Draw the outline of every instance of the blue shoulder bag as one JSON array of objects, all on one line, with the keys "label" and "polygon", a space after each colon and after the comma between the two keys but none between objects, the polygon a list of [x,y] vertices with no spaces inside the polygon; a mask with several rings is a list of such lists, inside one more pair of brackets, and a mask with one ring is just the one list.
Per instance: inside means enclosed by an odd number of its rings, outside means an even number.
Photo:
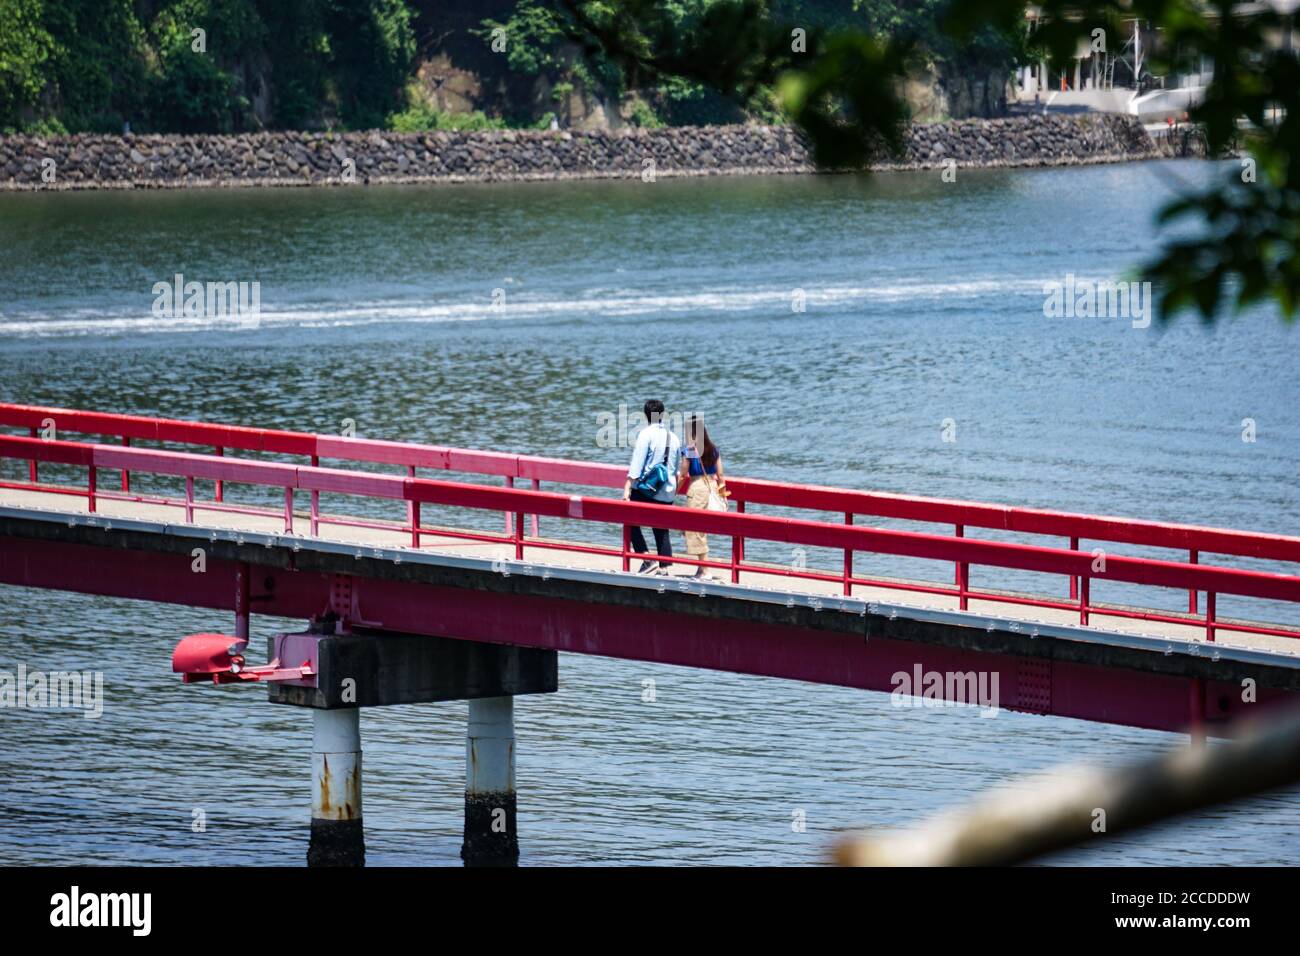
[{"label": "blue shoulder bag", "polygon": [[671,448],[671,434],[666,434],[663,460],[644,472],[633,486],[633,490],[649,497],[656,497],[674,478],[669,472],[667,464]]}]

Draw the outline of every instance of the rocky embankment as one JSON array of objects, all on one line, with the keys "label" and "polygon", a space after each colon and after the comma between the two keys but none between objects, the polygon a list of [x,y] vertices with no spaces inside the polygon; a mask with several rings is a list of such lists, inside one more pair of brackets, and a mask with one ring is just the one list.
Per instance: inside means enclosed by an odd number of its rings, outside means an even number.
[{"label": "rocky embankment", "polygon": [[[673,177],[813,172],[803,139],[792,128],[738,125],[587,132],[502,130],[400,134],[388,132],[337,133],[269,132],[234,135],[79,135],[63,137],[0,136],[0,189],[171,188],[191,186],[269,186]],[[954,162],[960,167],[1047,166],[1114,162],[1155,157],[1157,148],[1136,120],[1121,116],[1095,114],[1076,117],[1042,115],[915,125],[906,130],[904,155],[873,164],[878,169],[941,168]]]}]

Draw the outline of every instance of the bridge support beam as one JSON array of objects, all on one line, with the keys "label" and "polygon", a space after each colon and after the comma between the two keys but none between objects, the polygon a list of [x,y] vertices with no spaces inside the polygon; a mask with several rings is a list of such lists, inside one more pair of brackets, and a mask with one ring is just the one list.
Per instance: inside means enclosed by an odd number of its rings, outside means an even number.
[{"label": "bridge support beam", "polygon": [[512,646],[400,633],[360,631],[346,634],[299,633],[275,635],[270,642],[268,659],[279,659],[286,667],[309,663],[316,676],[306,679],[267,684],[269,702],[323,709],[349,708],[501,697],[508,695],[555,692],[558,687],[557,651],[548,649]]},{"label": "bridge support beam", "polygon": [[362,761],[359,709],[313,710],[312,810],[308,866],[360,866],[364,864],[364,832],[362,818]]},{"label": "bridge support beam", "polygon": [[338,634],[310,632],[276,635],[271,641],[268,656],[292,667],[310,663],[313,677],[267,684],[269,701],[313,709],[313,783],[310,866],[362,865],[365,859],[361,807],[361,753],[359,714],[362,707],[468,699],[463,846],[461,856],[468,866],[512,866],[520,856],[516,819],[514,701],[515,695],[554,692],[558,687],[558,656],[555,650],[377,631]]},{"label": "bridge support beam", "polygon": [[515,735],[513,717],[513,695],[469,700],[466,742],[466,783],[463,842],[461,855],[467,866],[511,866],[517,864],[519,849],[516,822],[517,800],[515,782]]}]

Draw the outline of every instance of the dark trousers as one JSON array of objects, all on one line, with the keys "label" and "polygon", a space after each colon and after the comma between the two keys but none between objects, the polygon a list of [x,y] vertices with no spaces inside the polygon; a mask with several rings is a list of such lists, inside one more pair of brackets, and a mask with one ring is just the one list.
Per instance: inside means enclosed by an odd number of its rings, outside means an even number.
[{"label": "dark trousers", "polygon": [[[652,528],[659,558],[671,558],[673,553],[668,529]],[[634,551],[639,554],[645,554],[648,549],[641,527],[633,526],[630,531],[631,544]],[[660,501],[647,496],[633,488],[630,501],[659,505],[672,506],[672,503]],[[665,569],[669,566],[668,562],[661,560],[659,565]]]}]

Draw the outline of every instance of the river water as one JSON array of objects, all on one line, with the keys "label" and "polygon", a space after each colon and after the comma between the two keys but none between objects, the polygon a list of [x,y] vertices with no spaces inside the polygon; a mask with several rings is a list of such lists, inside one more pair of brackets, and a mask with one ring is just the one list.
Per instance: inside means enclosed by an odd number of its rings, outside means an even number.
[{"label": "river water", "polygon": [[[1046,317],[1044,284],[1117,277],[1156,249],[1153,212],[1211,171],[1204,164],[1166,162],[1070,169],[916,174],[437,187],[0,195],[0,399],[337,433],[351,421],[360,435],[618,462],[628,453],[602,427],[655,394],[673,409],[703,411],[734,474],[1300,534],[1298,333],[1266,308],[1207,331],[1189,318],[1164,332],[1128,318]],[[517,702],[522,863],[821,863],[837,829],[904,824],[1023,773],[1077,758],[1115,765],[1184,741],[1185,737],[1009,713],[893,708],[888,695],[562,654],[560,692]],[[181,687],[168,662],[180,634],[230,626],[224,616],[131,602],[0,587],[7,629],[0,670],[102,670],[106,701],[100,720],[44,711],[0,710],[0,862],[302,863],[305,856],[310,715],[267,705],[257,689]],[[369,710],[363,717],[368,858],[371,864],[458,864],[465,704]],[[1060,863],[1262,864],[1300,862],[1300,793],[1290,791],[1055,856]],[[260,319],[253,324],[155,315],[155,284],[186,280],[259,282]],[[1294,622],[1293,609],[1223,602],[1219,611]],[[905,575],[918,569],[864,559],[864,569]],[[301,623],[253,618],[256,636]],[[656,681],[656,702],[642,702],[644,679]]]}]

